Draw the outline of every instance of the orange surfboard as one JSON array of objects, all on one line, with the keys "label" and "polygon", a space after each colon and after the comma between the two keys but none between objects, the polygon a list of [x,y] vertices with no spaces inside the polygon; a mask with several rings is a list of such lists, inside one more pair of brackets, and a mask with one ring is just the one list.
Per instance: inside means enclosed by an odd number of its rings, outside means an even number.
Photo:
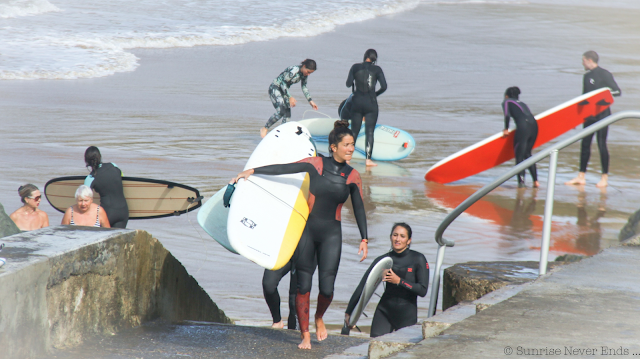
[{"label": "orange surfboard", "polygon": [[[516,131],[512,129],[507,137],[503,137],[501,132],[462,150],[440,161],[430,168],[425,175],[426,180],[444,184],[456,181],[474,175],[503,163],[514,158],[513,143]],[[538,134],[534,148],[542,145],[563,134],[581,124],[588,118],[596,115],[606,110],[614,102],[609,88],[602,88],[588,93],[546,111],[535,117],[538,124]]]}]

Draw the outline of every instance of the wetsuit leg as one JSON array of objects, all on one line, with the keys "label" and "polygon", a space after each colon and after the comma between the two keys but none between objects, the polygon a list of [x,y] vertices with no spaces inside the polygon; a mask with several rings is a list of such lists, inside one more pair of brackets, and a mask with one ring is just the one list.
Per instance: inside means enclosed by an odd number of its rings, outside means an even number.
[{"label": "wetsuit leg", "polygon": [[115,223],[112,224],[110,223],[111,228],[120,228],[125,229],[128,222],[128,220],[123,220],[125,221],[119,221]]},{"label": "wetsuit leg", "polygon": [[[516,165],[520,163],[525,159],[525,155],[527,151],[527,146],[526,129],[517,128],[515,132],[514,139],[514,152],[516,161]],[[517,176],[518,182],[519,185],[524,184],[524,180],[525,170],[519,172]]]},{"label": "wetsuit leg", "polygon": [[273,323],[277,323],[281,321],[280,302],[281,304],[280,296],[277,288],[280,281],[291,269],[291,261],[283,267],[277,270],[265,270],[263,275],[262,284],[264,297],[271,313],[273,319]]},{"label": "wetsuit leg", "polygon": [[289,303],[289,313],[287,327],[288,329],[295,330],[297,326],[296,307],[297,281],[297,274],[295,270],[290,271]]},{"label": "wetsuit leg", "polygon": [[376,110],[377,111],[366,114],[365,119],[365,124],[366,144],[365,149],[366,155],[366,159],[371,159],[373,149],[374,141],[374,132],[377,121],[378,115],[377,107]]},{"label": "wetsuit leg", "polygon": [[102,206],[106,213],[109,220],[110,226],[113,228],[125,228],[128,222],[129,216],[129,212],[128,207],[118,208],[113,208],[109,206],[103,206]]},{"label": "wetsuit leg", "polygon": [[352,111],[351,116],[351,129],[355,137],[353,141],[357,140],[362,124],[362,120],[364,116],[364,114],[357,112],[359,113],[353,113]]},{"label": "wetsuit leg", "polygon": [[314,242],[310,234],[309,225],[309,219],[303,232],[300,240],[292,258],[297,276],[297,290],[295,302],[299,326],[301,332],[309,332],[309,302],[313,273],[315,270],[315,263],[314,259],[316,254]]},{"label": "wetsuit leg", "polygon": [[319,231],[323,228],[323,239],[316,248],[317,253],[319,280],[319,289],[318,302],[316,314],[316,318],[322,318],[327,309],[331,303],[333,298],[335,280],[337,275],[341,254],[342,241],[341,234],[341,226],[339,221],[332,221],[330,222],[325,222],[318,226],[315,230]]},{"label": "wetsuit leg", "polygon": [[[528,132],[529,136],[528,136],[526,149],[525,158],[526,160],[532,156],[532,150],[534,145],[537,138],[538,128],[537,126],[532,126]],[[529,167],[529,171],[531,175],[533,183],[537,181],[537,170],[535,163]]]},{"label": "wetsuit leg", "polygon": [[602,174],[608,174],[609,164],[609,155],[607,146],[606,142],[608,133],[608,126],[596,132],[596,137],[598,145],[600,155],[602,170]]},{"label": "wetsuit leg", "polygon": [[371,326],[370,337],[376,337],[390,333],[393,331],[391,324],[387,316],[382,309],[380,303],[375,311]]},{"label": "wetsuit leg", "polygon": [[285,101],[282,93],[280,89],[274,85],[269,86],[269,95],[272,103],[276,111],[269,119],[265,125],[266,129],[270,127],[278,121],[282,120],[282,123],[286,123],[291,116],[291,110],[288,106]]}]

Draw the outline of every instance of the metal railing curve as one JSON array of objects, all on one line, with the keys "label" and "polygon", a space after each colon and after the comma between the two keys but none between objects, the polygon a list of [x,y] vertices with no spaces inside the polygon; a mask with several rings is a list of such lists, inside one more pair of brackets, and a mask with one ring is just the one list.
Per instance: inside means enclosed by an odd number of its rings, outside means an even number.
[{"label": "metal railing curve", "polygon": [[545,206],[540,266],[539,275],[546,274],[548,249],[549,245],[556,169],[558,151],[567,147],[579,140],[619,120],[630,118],[640,119],[640,111],[623,111],[607,117],[584,129],[567,139],[547,147],[514,167],[477,191],[459,205],[450,213],[446,216],[437,229],[435,235],[435,240],[439,245],[437,253],[436,265],[432,283],[429,310],[429,318],[435,314],[439,289],[441,269],[446,247],[453,247],[456,242],[443,238],[444,232],[453,221],[468,208],[491,191],[522,171],[550,155],[549,179]]}]

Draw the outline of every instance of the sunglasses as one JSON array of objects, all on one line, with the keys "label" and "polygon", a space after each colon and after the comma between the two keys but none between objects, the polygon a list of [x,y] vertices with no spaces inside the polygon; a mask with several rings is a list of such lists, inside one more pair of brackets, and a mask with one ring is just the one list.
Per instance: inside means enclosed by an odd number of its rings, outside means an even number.
[{"label": "sunglasses", "polygon": [[41,199],[41,195],[39,195],[35,197],[26,197],[32,199],[35,201],[40,201]]}]

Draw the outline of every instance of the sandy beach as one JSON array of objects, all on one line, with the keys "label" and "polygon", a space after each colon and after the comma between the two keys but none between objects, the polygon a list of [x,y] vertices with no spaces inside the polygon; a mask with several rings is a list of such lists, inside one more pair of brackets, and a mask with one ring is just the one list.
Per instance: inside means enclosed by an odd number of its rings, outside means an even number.
[{"label": "sandy beach", "polygon": [[[131,50],[139,59],[138,69],[98,78],[70,80],[0,80],[0,201],[9,213],[20,206],[17,188],[28,181],[43,189],[45,182],[55,177],[86,174],[82,154],[89,145],[99,146],[105,161],[117,163],[127,176],[163,179],[197,187],[207,199],[240,171],[259,140],[258,131],[274,110],[267,96],[268,85],[282,70],[308,57],[316,60],[319,68],[309,79],[309,89],[321,112],[336,117],[338,104],[350,93],[344,84],[351,64],[361,61],[365,49],[376,48],[390,88],[379,98],[380,122],[408,130],[417,140],[416,150],[409,158],[365,171],[363,163],[354,165],[362,173],[370,236],[369,259],[359,264],[357,255],[358,231],[349,204],[343,211],[343,254],[333,303],[325,318],[334,330],[341,326],[344,310],[355,285],[373,259],[389,250],[388,233],[393,222],[405,221],[414,228],[412,249],[423,252],[431,263],[435,263],[434,231],[446,214],[469,195],[514,164],[511,162],[448,186],[424,182],[423,175],[433,163],[502,129],[500,106],[505,88],[516,85],[522,89],[521,98],[536,114],[582,94],[581,53],[592,48],[601,55],[600,65],[613,73],[623,93],[613,106],[613,112],[640,109],[640,41],[639,7],[627,0],[608,8],[577,5],[571,1],[549,4],[534,1],[519,3],[423,3],[410,11],[345,25],[319,36],[288,38],[230,46]],[[560,152],[550,259],[565,253],[591,255],[615,242],[629,215],[638,209],[640,182],[639,123],[625,120],[609,128],[610,186],[605,193],[595,188],[600,168],[597,147],[593,144],[586,188],[561,185],[578,172],[579,144]],[[128,227],[148,230],[164,244],[185,266],[224,311],[239,324],[268,325],[271,319],[260,286],[263,269],[223,249],[199,228],[194,213],[173,218],[130,222]],[[457,243],[447,254],[445,265],[474,260],[538,260],[548,163],[539,163],[542,188],[517,191],[515,178],[490,194],[457,220],[444,235]],[[49,214],[51,224],[59,224],[62,216],[43,200],[41,208]],[[287,315],[288,276],[281,283],[283,317]],[[293,111],[292,120],[300,119],[310,107],[302,100]],[[427,317],[428,297],[419,300],[419,319]],[[302,93],[297,85],[292,96],[301,99]],[[371,315],[360,323],[370,325]],[[373,314],[375,302],[367,308]]]}]

